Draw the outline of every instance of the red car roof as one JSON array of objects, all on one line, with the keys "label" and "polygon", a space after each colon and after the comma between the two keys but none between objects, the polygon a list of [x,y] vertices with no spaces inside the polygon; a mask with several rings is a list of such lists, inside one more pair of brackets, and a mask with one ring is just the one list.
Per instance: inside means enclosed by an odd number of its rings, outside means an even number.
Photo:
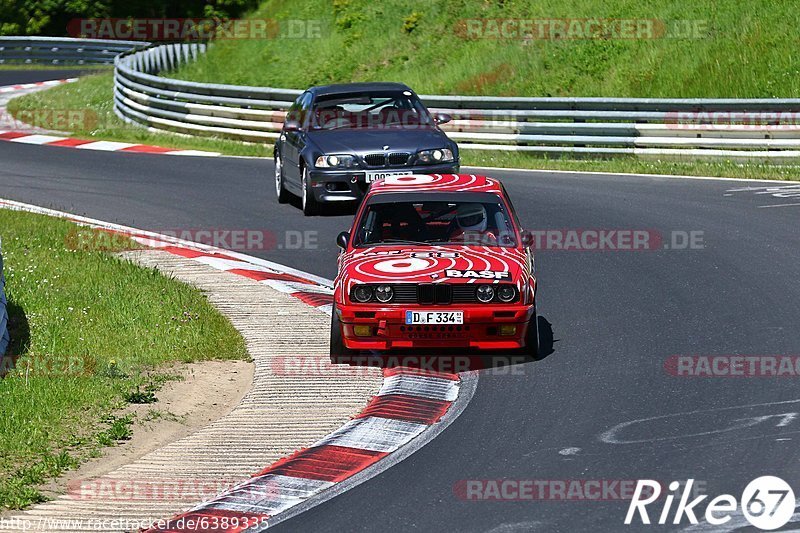
[{"label": "red car roof", "polygon": [[370,189],[370,194],[377,194],[387,192],[414,192],[430,190],[453,192],[480,192],[501,193],[501,183],[495,179],[479,175],[451,174],[414,175],[406,176],[390,176],[384,179],[373,182]]}]

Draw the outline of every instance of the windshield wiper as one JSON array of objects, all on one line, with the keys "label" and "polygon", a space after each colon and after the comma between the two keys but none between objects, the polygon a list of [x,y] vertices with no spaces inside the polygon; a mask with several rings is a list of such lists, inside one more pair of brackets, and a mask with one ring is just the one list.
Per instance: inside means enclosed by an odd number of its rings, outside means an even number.
[{"label": "windshield wiper", "polygon": [[343,124],[330,127],[327,127],[317,128],[324,131],[331,131],[346,128],[350,128],[355,127],[350,123],[346,124]]},{"label": "windshield wiper", "polygon": [[390,238],[388,239],[383,239],[379,242],[374,244],[403,244],[422,245],[426,245],[430,243],[426,241],[421,241],[402,239],[394,239]]},{"label": "windshield wiper", "polygon": [[437,243],[440,244],[445,244],[446,242],[439,239],[431,239],[423,241],[402,239],[393,239],[382,239],[379,243],[373,243],[378,245],[383,244],[405,244],[422,245],[424,246]]}]

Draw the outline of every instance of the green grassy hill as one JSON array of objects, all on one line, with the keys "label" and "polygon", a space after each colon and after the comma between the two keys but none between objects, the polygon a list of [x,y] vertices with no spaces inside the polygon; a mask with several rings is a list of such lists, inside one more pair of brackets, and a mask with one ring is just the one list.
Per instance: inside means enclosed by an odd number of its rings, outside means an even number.
[{"label": "green grassy hill", "polygon": [[[425,2],[354,0],[267,0],[250,17],[277,20],[283,31],[292,19],[317,20],[322,29],[321,38],[296,38],[281,36],[272,39],[218,40],[203,59],[177,73],[177,77],[198,81],[299,88],[331,82],[385,80],[406,82],[421,93],[551,96],[712,97],[791,97],[800,95],[800,60],[797,49],[800,14],[794,2],[771,0],[744,2],[725,0],[665,1],[658,4],[623,0],[429,0]],[[526,42],[520,39],[464,38],[464,19],[510,19],[533,19],[586,18],[655,20],[655,30],[666,34],[653,39],[539,39]],[[688,28],[696,28],[695,35],[686,36]]]}]

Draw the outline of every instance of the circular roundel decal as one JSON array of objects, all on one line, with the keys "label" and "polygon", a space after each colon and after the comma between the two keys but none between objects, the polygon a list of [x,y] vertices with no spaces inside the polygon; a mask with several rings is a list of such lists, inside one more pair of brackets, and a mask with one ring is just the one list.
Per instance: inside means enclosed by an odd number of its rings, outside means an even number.
[{"label": "circular roundel decal", "polygon": [[387,176],[384,181],[385,184],[390,185],[418,185],[431,183],[435,181],[435,177],[430,175],[410,175],[406,176]]},{"label": "circular roundel decal", "polygon": [[431,258],[409,257],[397,257],[389,259],[384,257],[379,259],[372,259],[360,262],[354,265],[354,272],[367,280],[377,281],[382,280],[415,280],[419,281],[429,279],[432,274],[440,274],[444,269],[453,268],[456,258]]},{"label": "circular roundel decal", "polygon": [[419,272],[427,269],[431,266],[433,262],[425,259],[417,258],[397,258],[399,259],[394,259],[382,261],[373,265],[374,269],[380,272],[398,274]]}]

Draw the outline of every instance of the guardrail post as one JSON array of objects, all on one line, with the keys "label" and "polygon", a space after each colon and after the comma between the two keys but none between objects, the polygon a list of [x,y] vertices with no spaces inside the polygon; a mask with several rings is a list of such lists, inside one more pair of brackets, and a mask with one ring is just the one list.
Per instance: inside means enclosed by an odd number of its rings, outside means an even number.
[{"label": "guardrail post", "polygon": [[168,69],[173,71],[176,67],[175,52],[175,44],[171,44],[166,47],[167,56],[168,62]]}]

